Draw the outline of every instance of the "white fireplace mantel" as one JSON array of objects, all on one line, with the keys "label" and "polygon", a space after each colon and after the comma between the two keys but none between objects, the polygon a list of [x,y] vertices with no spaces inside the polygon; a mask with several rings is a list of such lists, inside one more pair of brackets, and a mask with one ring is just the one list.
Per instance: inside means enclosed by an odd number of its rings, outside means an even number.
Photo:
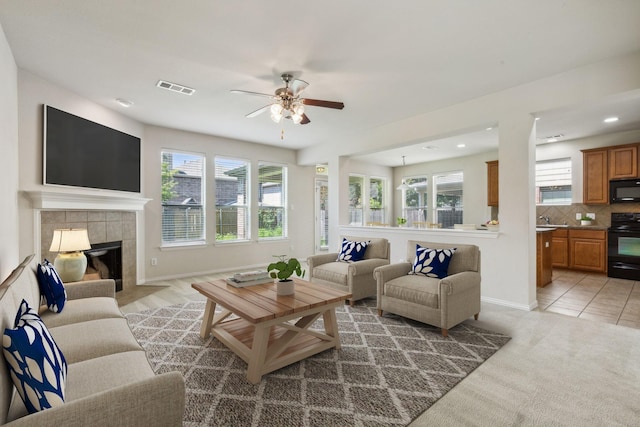
[{"label": "white fireplace mantel", "polygon": [[151,199],[133,196],[114,194],[97,194],[45,191],[25,191],[25,193],[31,201],[33,209],[54,209],[87,210],[109,210],[140,211],[144,210],[144,205]]}]

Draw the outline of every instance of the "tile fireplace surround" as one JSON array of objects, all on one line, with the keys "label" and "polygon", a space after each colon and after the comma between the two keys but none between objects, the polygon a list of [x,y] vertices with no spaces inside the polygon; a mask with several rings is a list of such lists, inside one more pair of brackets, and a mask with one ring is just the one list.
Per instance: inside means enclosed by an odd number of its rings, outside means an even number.
[{"label": "tile fireplace surround", "polygon": [[40,247],[42,257],[53,261],[57,254],[49,251],[54,229],[63,228],[87,228],[89,240],[92,244],[118,241],[122,241],[122,261],[123,289],[129,289],[136,285],[136,213],[132,211],[90,210],[41,210],[40,215],[41,222]]}]

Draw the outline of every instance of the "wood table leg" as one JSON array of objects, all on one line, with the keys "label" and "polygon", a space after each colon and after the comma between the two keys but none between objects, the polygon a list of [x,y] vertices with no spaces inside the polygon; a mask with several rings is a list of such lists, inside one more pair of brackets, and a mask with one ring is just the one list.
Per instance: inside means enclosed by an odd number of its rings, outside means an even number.
[{"label": "wood table leg", "polygon": [[261,372],[264,366],[267,350],[269,337],[271,326],[256,325],[254,335],[252,346],[250,353],[250,358],[248,362],[247,377],[248,381],[254,384],[258,384],[261,380],[262,374]]},{"label": "wood table leg", "polygon": [[331,308],[323,313],[323,318],[325,330],[326,334],[333,337],[333,341],[336,349],[340,349],[340,342],[335,308]]},{"label": "wood table leg", "polygon": [[200,334],[201,338],[206,339],[210,335],[212,326],[213,318],[215,313],[216,303],[209,299],[207,299],[205,310],[201,326]]}]

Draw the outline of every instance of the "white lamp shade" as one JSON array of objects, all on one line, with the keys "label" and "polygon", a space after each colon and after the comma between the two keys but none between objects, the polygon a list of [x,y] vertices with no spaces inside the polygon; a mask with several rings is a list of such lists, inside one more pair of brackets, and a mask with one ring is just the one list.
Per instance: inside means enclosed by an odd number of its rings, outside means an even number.
[{"label": "white lamp shade", "polygon": [[91,246],[88,237],[87,229],[55,229],[53,236],[51,246],[49,250],[51,252],[73,252],[91,249]]}]

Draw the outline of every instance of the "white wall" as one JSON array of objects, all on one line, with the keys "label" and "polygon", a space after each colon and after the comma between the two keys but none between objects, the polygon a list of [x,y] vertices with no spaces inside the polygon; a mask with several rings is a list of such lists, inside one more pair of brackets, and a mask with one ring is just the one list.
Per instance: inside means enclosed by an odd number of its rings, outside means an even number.
[{"label": "white wall", "polygon": [[300,163],[317,162],[333,162],[345,156],[411,144],[416,141],[436,139],[444,135],[453,135],[498,125],[500,134],[499,140],[500,208],[501,235],[494,251],[483,255],[499,259],[504,267],[496,283],[488,283],[492,298],[510,301],[515,305],[533,307],[537,305],[535,287],[535,201],[533,197],[533,177],[535,162],[535,127],[532,116],[538,112],[586,104],[610,96],[637,90],[640,86],[640,51],[635,53],[572,70],[485,96],[372,129],[356,135],[338,135],[320,146],[310,147],[300,151],[299,158]]},{"label": "white wall", "polygon": [[0,281],[5,279],[26,253],[19,251],[18,216],[18,167],[19,163],[18,150],[18,116],[17,111],[18,99],[17,68],[11,51],[1,26],[0,27],[0,150],[0,169],[2,173],[2,179],[0,179],[0,200],[2,200],[2,209],[0,209],[0,257]]},{"label": "white wall", "polygon": [[[144,213],[138,216],[138,229],[143,238],[138,240],[138,275],[139,283],[165,278],[182,277],[200,273],[231,270],[259,265],[264,266],[271,261],[274,254],[285,254],[305,258],[313,253],[313,238],[314,167],[296,165],[296,152],[292,150],[145,125],[86,99],[24,70],[18,70],[19,161],[11,162],[13,168],[19,163],[19,218],[20,253],[27,254],[36,252],[34,232],[34,211],[25,191],[58,191],[87,194],[105,194],[109,191],[42,186],[42,137],[43,103],[142,138],[142,197],[152,199],[145,206]],[[256,236],[250,243],[223,245],[213,245],[214,232],[211,220],[207,221],[209,244],[203,247],[161,250],[160,171],[160,152],[163,148],[204,153],[207,160],[207,176],[213,177],[213,161],[215,154],[249,159],[256,170],[258,160],[285,163],[289,168],[289,240],[257,243]],[[207,208],[211,218],[214,208],[213,186],[207,186]],[[157,258],[158,266],[150,266],[151,257]],[[257,216],[254,212],[253,225],[257,230]],[[15,196],[18,192],[12,191],[9,198]]]},{"label": "white wall", "polygon": [[[94,190],[55,186],[44,186],[42,174],[43,142],[43,105],[49,105],[84,118],[141,138],[144,147],[144,126],[140,123],[114,111],[89,101],[81,96],[51,83],[21,68],[18,72],[18,94],[19,158],[20,162],[19,173],[19,222],[20,252],[26,254],[39,252],[38,234],[35,229],[35,213],[30,199],[25,192],[32,191],[60,191],[72,194],[92,194],[101,195],[119,193],[106,190]],[[144,216],[138,215],[139,226],[144,223]],[[145,191],[143,182],[142,191],[143,197]]]}]

